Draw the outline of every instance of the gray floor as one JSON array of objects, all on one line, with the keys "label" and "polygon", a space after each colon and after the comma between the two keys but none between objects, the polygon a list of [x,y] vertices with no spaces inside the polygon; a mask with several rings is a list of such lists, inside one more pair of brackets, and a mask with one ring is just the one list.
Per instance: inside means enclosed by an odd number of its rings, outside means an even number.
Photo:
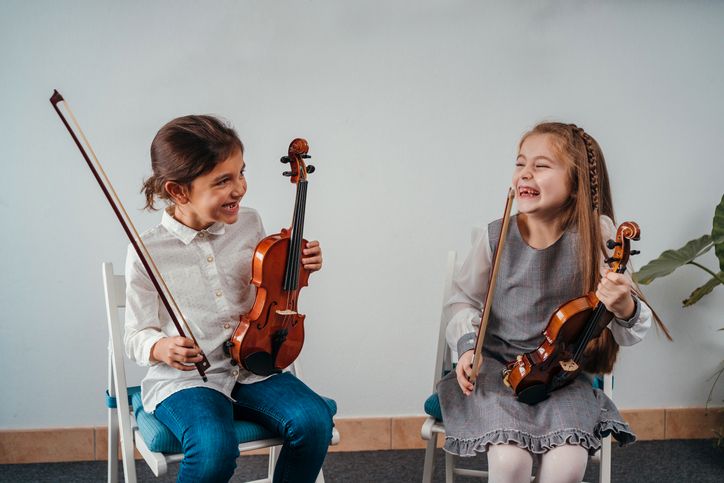
[{"label": "gray floor", "polygon": [[[640,442],[625,448],[614,447],[612,471],[614,482],[704,482],[724,483],[724,450],[715,448],[710,440],[674,441]],[[325,462],[324,469],[326,482],[418,482],[422,479],[423,450],[342,453],[330,453]],[[25,465],[0,465],[0,482],[61,482],[104,481],[106,477],[106,462],[81,462]],[[232,481],[239,482],[262,477],[266,468],[266,458],[261,456],[240,457],[237,470]],[[176,466],[162,478],[155,478],[142,462],[138,462],[138,481],[175,482]],[[442,452],[438,450],[434,482],[444,481]],[[473,467],[485,467],[484,456],[465,460],[463,465]],[[597,481],[597,466],[589,465],[586,476],[586,481]],[[457,482],[471,482],[477,480],[458,476]]]}]

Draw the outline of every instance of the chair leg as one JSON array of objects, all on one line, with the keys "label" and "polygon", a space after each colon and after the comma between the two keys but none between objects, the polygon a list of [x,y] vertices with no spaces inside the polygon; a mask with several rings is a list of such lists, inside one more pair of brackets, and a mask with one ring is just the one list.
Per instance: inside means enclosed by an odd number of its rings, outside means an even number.
[{"label": "chair leg", "polygon": [[435,451],[437,444],[437,439],[438,433],[433,432],[427,444],[425,455],[423,471],[423,476],[422,483],[431,483],[434,469],[434,461]]},{"label": "chair leg", "polygon": [[108,408],[108,442],[107,455],[108,459],[107,464],[107,479],[108,483],[118,483],[118,444],[119,438],[118,423],[115,411],[115,408]]},{"label": "chair leg", "polygon": [[272,446],[269,448],[268,471],[268,478],[270,482],[273,481],[274,472],[276,464],[278,459],[278,455],[279,447],[277,446]]},{"label": "chair leg", "polygon": [[455,462],[454,457],[452,454],[445,452],[445,479],[446,483],[454,483],[454,464]]},{"label": "chair leg", "polygon": [[320,471],[315,481],[315,483],[324,483],[324,481],[323,470],[320,469]]},{"label": "chair leg", "polygon": [[599,483],[611,483],[611,458],[612,460],[611,436],[607,436],[602,442],[600,462],[600,472]]}]

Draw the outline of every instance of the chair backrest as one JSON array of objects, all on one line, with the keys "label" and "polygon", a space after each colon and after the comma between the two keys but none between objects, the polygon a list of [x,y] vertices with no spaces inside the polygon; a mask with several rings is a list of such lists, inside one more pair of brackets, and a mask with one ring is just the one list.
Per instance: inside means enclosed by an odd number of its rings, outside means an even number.
[{"label": "chair backrest", "polygon": [[[113,264],[105,262],[102,267],[106,304],[106,312],[109,334],[108,394],[111,398],[115,398],[118,409],[118,423],[111,421],[113,416],[109,415],[109,424],[120,424],[120,431],[121,449],[123,458],[124,472],[127,481],[135,481],[135,470],[133,434],[132,434],[125,367],[123,341],[123,327],[119,315],[119,310],[125,307],[125,276],[113,274]],[[117,457],[115,446],[111,441],[111,436],[109,435],[108,456],[110,461]],[[114,468],[109,464],[109,481],[115,481],[116,475],[110,475]]]},{"label": "chair backrest", "polygon": [[436,360],[432,391],[435,392],[439,379],[452,369],[452,353],[446,339],[446,330],[447,322],[444,311],[444,307],[446,303],[452,295],[452,282],[456,267],[456,263],[457,255],[455,251],[449,251],[447,258],[442,301],[438,334]]},{"label": "chair backrest", "polygon": [[[445,305],[452,295],[453,278],[457,269],[457,251],[448,251],[447,257],[443,293],[440,316],[440,321],[438,334],[435,370],[433,380],[433,392],[435,392],[437,383],[440,378],[452,370],[453,364],[457,359],[457,355],[451,347],[447,344],[446,337],[447,320],[444,309]],[[483,228],[479,227],[474,227],[471,231],[471,245],[476,240]]]}]

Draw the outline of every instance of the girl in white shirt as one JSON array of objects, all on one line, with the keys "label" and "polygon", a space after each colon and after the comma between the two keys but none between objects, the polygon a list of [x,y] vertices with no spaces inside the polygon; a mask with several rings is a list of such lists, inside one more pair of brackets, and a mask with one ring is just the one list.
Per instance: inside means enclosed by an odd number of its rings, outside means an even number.
[{"label": "girl in white shirt", "polygon": [[445,451],[464,456],[487,451],[490,482],[530,482],[534,456],[541,458],[536,482],[577,482],[583,479],[588,456],[598,449],[604,436],[612,433],[622,444],[634,441],[635,436],[612,402],[583,375],[568,385],[550,393],[548,398],[534,405],[522,404],[504,383],[502,374],[509,361],[540,346],[542,333],[555,309],[569,300],[593,291],[615,318],[597,339],[588,344],[586,370],[594,373],[611,372],[619,345],[631,345],[641,340],[651,324],[652,312],[633,288],[630,276],[606,271],[604,242],[615,237],[614,217],[607,170],[599,144],[588,134],[572,124],[542,123],[522,137],[512,179],[519,214],[513,216],[502,255],[483,348],[484,360],[475,384],[470,382],[473,352],[490,273],[492,254],[500,239],[502,220],[492,222],[481,232],[455,278],[453,294],[446,307],[448,316],[447,341],[460,355],[456,370],[441,380],[438,389],[446,432]]},{"label": "girl in white shirt", "polygon": [[[256,245],[265,235],[258,212],[239,205],[247,189],[243,145],[233,129],[212,116],[184,116],[171,121],[161,128],[152,142],[151,153],[153,175],[144,182],[147,209],[155,209],[154,202],[159,198],[168,202],[160,224],[141,235],[211,366],[207,371],[208,383],[202,381],[193,364],[201,361],[200,348],[189,338],[179,336],[134,250],[129,246],[126,265],[127,293],[125,343],[128,356],[149,369],[142,383],[142,396],[145,411],[151,412],[173,432],[181,443],[184,454],[178,476],[178,482],[228,481],[233,474],[239,452],[233,425],[234,415],[256,422],[281,435],[284,443],[274,474],[274,481],[314,481],[321,468],[331,438],[333,410],[324,400],[289,373],[263,378],[231,364],[222,347],[232,334],[241,314],[247,313],[255,301],[255,288],[251,283],[251,259]],[[307,270],[316,271],[322,268],[322,253],[318,242],[310,241],[304,249],[302,263]]]}]

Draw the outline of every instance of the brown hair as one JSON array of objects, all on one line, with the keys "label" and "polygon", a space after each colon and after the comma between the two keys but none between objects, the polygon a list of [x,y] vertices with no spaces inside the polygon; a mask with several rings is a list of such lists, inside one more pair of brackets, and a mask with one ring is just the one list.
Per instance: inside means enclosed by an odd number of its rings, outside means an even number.
[{"label": "brown hair", "polygon": [[189,115],[174,119],[163,126],[153,139],[150,150],[153,175],[144,181],[141,191],[146,197],[145,209],[156,210],[154,204],[155,198],[171,200],[164,187],[166,182],[170,181],[189,187],[194,179],[213,170],[217,164],[227,159],[237,151],[244,152],[243,144],[234,129],[224,121],[209,115]]},{"label": "brown hair", "polygon": [[[600,269],[600,258],[607,256],[601,232],[600,215],[606,215],[615,223],[614,213],[609,178],[603,154],[598,142],[582,129],[573,124],[565,124],[557,122],[545,122],[537,125],[530,131],[523,135],[519,144],[519,149],[529,136],[535,134],[550,134],[554,148],[561,160],[567,163],[569,179],[571,187],[571,196],[563,208],[563,230],[573,229],[577,230],[579,247],[577,261],[582,277],[582,293],[595,291],[601,278]],[[612,371],[619,348],[610,330],[606,328],[599,337],[590,342],[586,350],[587,361],[584,366],[585,370],[594,373],[608,373]],[[670,340],[669,332],[654,311],[654,318]],[[633,290],[641,300],[646,301],[637,285]]]}]

